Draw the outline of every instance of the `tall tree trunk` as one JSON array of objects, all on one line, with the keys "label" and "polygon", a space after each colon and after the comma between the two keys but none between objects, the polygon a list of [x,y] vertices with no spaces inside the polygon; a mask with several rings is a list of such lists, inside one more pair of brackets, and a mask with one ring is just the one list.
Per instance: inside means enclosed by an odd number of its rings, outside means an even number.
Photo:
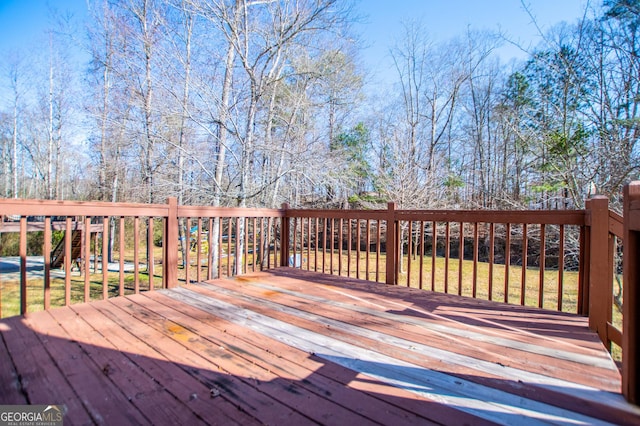
[{"label": "tall tree trunk", "polygon": [[48,134],[47,157],[46,188],[48,199],[53,199],[54,197],[52,181],[53,176],[54,152],[54,131],[53,127],[54,105],[53,92],[54,88],[53,67],[53,43],[52,36],[50,33],[49,38],[49,56],[50,54],[49,63],[49,69],[48,114]]},{"label": "tall tree trunk", "polygon": [[[185,17],[185,51],[184,80],[183,84],[182,109],[180,120],[178,148],[178,204],[183,206],[185,189],[184,186],[184,176],[185,172],[184,167],[185,160],[186,130],[186,123],[187,113],[189,105],[191,66],[191,44],[193,25],[193,17],[191,13],[183,9]],[[190,232],[185,227],[184,219],[180,218],[179,239],[181,247],[183,263],[183,267],[189,267],[186,264],[186,253],[190,248]]]},{"label": "tall tree trunk", "polygon": [[[18,90],[16,85],[14,92],[13,122],[12,147],[12,159],[11,163],[13,180],[12,178],[12,194],[13,198],[18,198],[18,151],[17,147],[18,131]],[[17,85],[17,80],[13,83]]]},{"label": "tall tree trunk", "polygon": [[[231,41],[229,41],[226,54],[225,71],[220,104],[218,114],[219,119],[216,152],[216,163],[215,172],[213,206],[217,207],[221,205],[222,193],[222,183],[226,162],[227,139],[228,133],[227,128],[229,117],[229,103],[232,85],[233,69],[233,64],[235,60],[235,49]],[[210,250],[212,261],[212,276],[217,276],[218,271],[219,245],[220,219],[214,217],[213,228],[210,232]]]}]

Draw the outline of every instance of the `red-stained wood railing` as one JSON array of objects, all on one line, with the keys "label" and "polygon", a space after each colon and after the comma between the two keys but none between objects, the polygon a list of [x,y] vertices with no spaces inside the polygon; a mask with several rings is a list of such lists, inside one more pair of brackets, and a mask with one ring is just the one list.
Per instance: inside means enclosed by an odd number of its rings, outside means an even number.
[{"label": "red-stained wood railing", "polygon": [[289,251],[285,254],[288,265],[325,273],[393,284],[396,282],[394,264],[386,259],[393,259],[395,247],[386,241],[395,241],[395,211],[391,206],[389,210],[336,210],[286,209],[286,215],[289,221]]},{"label": "red-stained wood railing", "polygon": [[[586,245],[581,237],[585,231],[587,214],[585,210],[565,211],[428,211],[396,210],[395,204],[390,203],[387,210],[307,210],[287,209],[286,214],[291,222],[289,265],[320,272],[473,297],[569,311],[568,306],[573,305],[573,313],[583,313],[582,298],[583,287],[578,271],[584,257]],[[573,288],[568,288],[565,275],[574,274]],[[519,267],[521,273],[514,277],[515,265]]]},{"label": "red-stained wood railing", "polygon": [[[392,202],[385,211],[286,210],[286,216],[291,221],[288,251],[282,255],[289,259],[289,265],[319,272],[472,297],[570,312],[589,317],[589,324],[610,352],[614,343],[622,348],[623,389],[628,400],[637,403],[640,373],[637,366],[640,317],[637,312],[640,300],[640,181],[625,188],[625,212],[622,216],[610,210],[607,198],[598,196],[588,200],[584,210],[562,211],[419,211],[397,210]],[[615,292],[620,280],[621,264],[625,267],[622,294]],[[624,246],[624,263],[619,257]]]},{"label": "red-stained wood railing", "polygon": [[[5,282],[7,273],[0,273],[0,316],[56,306],[155,289],[157,277],[165,287],[281,266],[297,267],[313,271],[472,297],[572,312],[589,316],[589,323],[610,350],[613,343],[622,347],[623,390],[628,399],[637,402],[638,389],[637,344],[640,326],[638,312],[639,300],[640,183],[633,183],[625,189],[625,215],[610,212],[606,197],[589,199],[584,210],[564,211],[469,211],[397,210],[393,202],[384,210],[319,210],[281,209],[245,209],[178,206],[174,197],[165,204],[145,204],[19,200],[0,200],[0,215],[13,220],[0,222],[0,233],[11,232],[19,234],[18,291],[11,295]],[[31,278],[27,267],[28,239],[35,231],[42,234],[43,278]],[[63,232],[61,247],[64,254],[64,274],[52,274],[51,261],[53,232]],[[80,283],[71,276],[74,231],[81,231],[79,258]],[[117,254],[117,281],[108,270],[110,243]],[[180,259],[179,226],[185,227],[186,249]],[[614,294],[614,283],[618,283],[624,267],[623,294]],[[625,247],[623,268],[618,260],[621,247]],[[622,307],[622,318],[616,318],[614,304]],[[125,273],[125,264],[133,262],[133,271]],[[153,252],[157,242],[161,243],[160,255]],[[44,218],[33,222],[32,216]]]},{"label": "red-stained wood railing", "polygon": [[[17,233],[19,241],[19,280],[11,279],[19,288],[19,309],[6,309],[9,293],[9,281],[6,273],[2,274],[4,294],[0,293],[0,317],[18,313],[23,314],[36,309],[48,309],[53,306],[68,305],[75,301],[87,301],[125,293],[125,281],[129,275],[125,270],[125,232],[130,232],[124,221],[132,221],[136,252],[133,256],[134,265],[133,292],[139,292],[141,288],[139,264],[140,236],[140,222],[142,217],[150,232],[146,248],[153,247],[153,222],[168,217],[169,212],[168,205],[155,205],[120,203],[74,202],[5,199],[0,201],[0,216],[14,218],[14,223],[3,220],[0,224],[0,233]],[[42,275],[31,276],[27,270],[27,244],[39,234],[42,240],[40,252],[43,258]],[[53,231],[62,233],[61,248],[64,256],[63,271],[54,271],[51,267]],[[112,229],[118,231],[114,235],[114,251],[117,255],[117,277],[109,280],[108,260],[109,236]],[[148,281],[141,289],[154,289],[154,267],[156,260],[151,249],[146,257]],[[78,259],[72,259],[74,230],[83,234],[75,243],[80,245]],[[75,263],[82,278],[78,280],[71,279]],[[166,253],[159,262],[166,264]],[[167,276],[162,274],[166,284]],[[96,274],[101,268],[101,275]]]},{"label": "red-stained wood railing", "polygon": [[[17,233],[19,266],[16,278],[0,271],[0,317],[59,306],[151,290],[161,282],[162,287],[169,288],[184,282],[207,279],[244,273],[250,270],[270,268],[278,265],[280,244],[279,237],[283,213],[276,209],[240,209],[178,206],[175,198],[169,198],[167,204],[146,204],[0,199],[0,216],[12,219],[0,221],[0,233]],[[196,224],[197,232],[179,264],[179,221]],[[43,257],[42,275],[35,276],[28,269],[28,249],[34,251],[32,238],[41,238],[42,242],[37,250]],[[60,253],[64,253],[63,271],[56,271],[51,268],[53,232],[62,232]],[[220,250],[214,260],[207,238],[215,223]],[[114,257],[111,267],[117,271],[109,273],[109,255],[110,247]],[[77,265],[79,277],[74,279],[72,269]],[[82,237],[73,241],[74,232],[82,232]],[[72,253],[77,253],[77,259],[72,259]]]},{"label": "red-stained wood railing", "polygon": [[[283,210],[273,209],[239,208],[224,208],[179,206],[177,212],[178,221],[183,219],[187,244],[187,249],[179,263],[184,266],[184,281],[188,283],[221,277],[239,275],[247,272],[268,269],[281,265],[281,252],[280,231],[282,224]],[[178,247],[172,252],[179,253]],[[177,236],[173,241],[178,241]]]},{"label": "red-stained wood railing", "polygon": [[623,340],[622,321],[624,314],[621,309],[622,305],[623,286],[624,280],[622,274],[624,264],[622,254],[625,238],[624,224],[625,220],[623,216],[609,209],[607,197],[596,196],[586,202],[587,220],[587,228],[586,237],[589,241],[585,255],[586,271],[584,275],[585,283],[585,302],[586,308],[583,314],[589,316],[589,326],[597,332],[604,345],[611,351],[613,343],[622,348]]}]

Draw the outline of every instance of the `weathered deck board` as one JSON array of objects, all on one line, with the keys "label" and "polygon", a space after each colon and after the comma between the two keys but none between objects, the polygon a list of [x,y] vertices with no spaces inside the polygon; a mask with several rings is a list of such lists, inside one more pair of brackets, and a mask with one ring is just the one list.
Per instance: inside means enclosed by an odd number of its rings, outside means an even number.
[{"label": "weathered deck board", "polygon": [[[103,368],[95,364],[77,343],[77,336],[70,335],[64,331],[58,323],[47,313],[51,319],[43,320],[35,316],[29,316],[25,318],[25,324],[34,331],[51,356],[57,367],[75,391],[82,403],[86,407],[93,419],[109,424],[148,423],[149,421],[139,410],[131,409],[126,393],[109,379]],[[51,395],[55,395],[52,391]]]},{"label": "weathered deck board", "polygon": [[[189,312],[197,322],[205,322],[214,327],[221,335],[233,337],[232,345],[227,347],[241,354],[247,353],[242,342],[249,344],[251,348],[257,346],[263,351],[254,362],[263,362],[267,368],[276,370],[278,365],[291,362],[308,369],[310,375],[302,380],[303,384],[319,381],[325,382],[324,377],[336,382],[325,387],[318,386],[322,394],[337,403],[350,405],[352,409],[367,415],[372,409],[383,424],[412,424],[414,416],[407,415],[406,411],[414,413],[418,418],[418,424],[428,424],[427,419],[439,415],[444,423],[451,423],[451,419],[455,417],[461,425],[473,421],[478,425],[477,419],[420,397],[404,390],[371,381],[359,373],[336,364],[321,359],[317,356],[293,347],[241,326],[225,321],[202,310],[193,308],[185,304],[177,304],[171,299],[156,292],[145,293],[146,297],[165,303],[173,309]],[[336,385],[341,392],[348,392],[352,388],[362,391],[343,400],[341,394],[335,394]],[[404,418],[401,422],[389,423],[384,420],[387,415]],[[291,374],[291,367],[282,367],[286,374]],[[371,406],[369,395],[376,399]],[[160,307],[155,312],[161,312]],[[361,393],[365,393],[364,398]]]},{"label": "weathered deck board", "polygon": [[[25,404],[27,401],[26,395],[22,391],[19,375],[10,356],[4,340],[0,334],[0,395],[6,396],[5,403],[13,405],[16,404]],[[9,327],[3,324],[0,327],[8,328]]]},{"label": "weathered deck board", "polygon": [[[526,346],[517,344],[508,353],[497,351],[507,347],[503,339],[499,348],[494,342],[483,342],[475,340],[471,343],[460,339],[460,335],[452,335],[436,330],[428,330],[419,321],[403,318],[400,322],[398,315],[355,306],[347,300],[340,302],[336,296],[330,300],[316,297],[310,300],[308,294],[284,289],[277,293],[273,287],[254,281],[242,280],[252,285],[242,289],[242,295],[230,293],[232,297],[238,297],[244,300],[255,300],[263,309],[288,310],[295,315],[300,310],[312,321],[321,322],[328,328],[337,320],[347,324],[357,324],[369,331],[370,336],[394,328],[394,338],[405,340],[398,345],[411,345],[415,351],[427,352],[423,356],[448,359],[450,361],[458,360],[458,364],[467,365],[474,362],[476,368],[483,364],[492,370],[497,364],[503,367],[526,369],[548,370],[554,377],[604,389],[614,390],[619,381],[612,379],[610,360],[587,356],[573,357],[572,361],[558,359],[562,354],[557,349],[546,356],[528,352]],[[224,286],[227,291],[233,290],[233,282],[217,282],[216,287]],[[594,367],[588,377],[583,376],[583,364]],[[327,306],[331,306],[331,318],[323,317]],[[367,315],[367,324],[360,323],[363,313]],[[333,327],[334,332],[340,332],[340,327]],[[225,290],[212,289],[217,294]],[[564,354],[567,359],[574,354]],[[378,340],[379,336],[372,336],[374,340]]]},{"label": "weathered deck board", "polygon": [[133,363],[124,352],[121,352],[106,340],[105,336],[90,326],[83,318],[72,311],[64,309],[65,310],[53,310],[51,314],[70,336],[74,336],[80,347],[86,354],[119,389],[124,392],[126,397],[151,423],[158,424],[163,422],[197,424],[205,424],[188,407],[177,402],[173,395],[165,391],[163,387],[143,370]]},{"label": "weathered deck board", "polygon": [[199,381],[197,369],[185,369],[178,358],[172,360],[163,356],[146,343],[145,336],[141,334],[137,335],[123,331],[121,326],[107,317],[97,308],[101,304],[106,304],[111,302],[99,302],[91,304],[73,305],[74,311],[93,326],[95,330],[103,335],[107,341],[124,354],[142,370],[176,399],[174,404],[187,405],[194,413],[208,424],[252,424],[251,418],[241,412],[222,398],[211,399],[211,387]]},{"label": "weathered deck board", "polygon": [[586,318],[383,285],[290,269],[281,269],[266,273],[257,273],[234,280],[221,280],[78,305],[0,320],[0,404],[31,403],[62,403],[68,408],[64,420],[70,424],[108,423],[173,424],[457,424],[640,424],[640,410],[625,403],[619,393],[620,375],[596,336],[586,328]]},{"label": "weathered deck board", "polygon": [[253,339],[243,340],[240,336],[247,336],[248,330],[237,327],[233,324],[205,314],[200,310],[187,305],[175,305],[170,299],[155,292],[144,294],[154,301],[140,300],[146,307],[172,321],[182,324],[207,339],[216,347],[223,348],[252,363],[264,370],[276,374],[279,378],[290,381],[314,393],[314,397],[330,399],[342,409],[351,409],[347,406],[351,401],[359,400],[358,413],[365,417],[386,424],[425,424],[425,420],[408,410],[403,410],[384,401],[344,386],[355,376],[348,368],[327,376],[317,373],[327,365],[316,361],[306,353],[302,352],[291,358],[293,348],[283,345],[279,348],[279,342],[264,336],[253,335]]},{"label": "weathered deck board", "polygon": [[[387,339],[382,336],[377,337],[384,341],[377,346],[373,338],[366,340],[358,339],[356,335],[346,336],[342,339],[334,337],[340,326],[335,324],[331,328],[322,327],[318,329],[307,323],[307,328],[302,327],[302,321],[276,319],[275,309],[271,309],[270,316],[260,314],[258,306],[248,306],[243,303],[227,304],[218,290],[216,299],[207,298],[201,301],[197,292],[182,288],[171,292],[169,296],[209,311],[213,314],[286,342],[297,348],[314,353],[320,357],[374,377],[384,382],[405,388],[425,397],[456,406],[463,411],[491,421],[512,425],[516,418],[533,418],[528,424],[538,424],[535,420],[548,421],[569,418],[596,425],[597,421],[567,410],[524,398],[520,395],[480,384],[476,381],[463,379],[460,375],[454,376],[428,366],[405,361],[397,347],[389,349]],[[557,387],[565,386],[563,382],[555,381]],[[343,328],[353,328],[344,323]],[[421,356],[414,356],[413,362]],[[413,351],[410,347],[405,353]],[[572,391],[582,390],[574,387]]]},{"label": "weathered deck board", "polygon": [[[57,404],[66,405],[68,414],[64,417],[73,423],[82,424],[90,424],[93,420],[77,394],[58,367],[56,362],[48,351],[47,345],[42,343],[35,332],[27,325],[23,317],[13,317],[2,320],[2,336],[6,344],[8,351],[20,377],[20,391],[31,404]],[[50,316],[45,311],[32,315],[43,321],[50,321]]]},{"label": "weathered deck board", "polygon": [[[625,404],[620,400],[619,395],[604,392],[594,399],[593,389],[615,391],[619,386],[619,374],[605,351],[592,349],[586,351],[572,343],[558,342],[557,338],[546,340],[542,334],[538,340],[528,331],[523,332],[530,342],[523,346],[514,340],[498,339],[492,349],[478,354],[474,346],[478,345],[478,330],[473,317],[469,318],[471,326],[463,321],[457,325],[472,329],[471,343],[462,339],[464,332],[448,337],[448,352],[438,348],[437,335],[430,335],[426,323],[420,324],[421,320],[389,313],[383,304],[396,303],[388,295],[374,301],[371,295],[376,292],[369,284],[359,283],[367,291],[357,296],[352,286],[338,289],[339,281],[333,281],[330,288],[310,287],[303,281],[287,280],[280,276],[277,287],[262,283],[258,277],[240,279],[259,290],[252,291],[243,286],[241,291],[245,301],[251,292],[260,299],[262,307],[251,308],[283,311],[276,306],[264,307],[277,297],[278,303],[286,303],[287,295],[295,294],[303,301],[296,308],[322,314],[330,306],[329,321],[319,317],[311,320],[325,322],[324,326],[331,329],[333,335],[355,323],[371,329],[393,330],[393,337],[373,336],[378,340],[397,340],[407,322],[413,325],[418,324],[423,326],[414,336],[408,336],[410,342],[400,342],[399,346],[411,346],[410,354],[417,349],[429,350],[438,354],[423,352],[420,357],[407,358],[395,352],[394,357],[418,363],[429,369],[429,359],[446,361],[437,363],[439,369],[463,378],[468,377],[474,382],[483,383],[530,398],[551,403],[563,402],[584,413],[608,418],[612,415],[624,415]],[[519,307],[505,307],[489,303],[491,315],[497,315],[501,309],[519,311],[520,318],[529,318],[531,324],[543,318],[550,324],[556,316],[576,323],[576,319],[553,312],[546,312]],[[537,363],[528,362],[520,363],[520,371],[506,368],[530,352],[546,352],[540,348],[541,343],[549,345],[547,356]],[[344,317],[345,326],[332,326],[332,321],[340,317],[340,308],[366,314],[366,322],[362,321],[362,316],[354,315]],[[448,364],[457,363],[458,368],[470,366],[483,374],[473,374],[452,370]],[[379,306],[379,312],[354,304],[354,298],[362,300],[362,294],[368,299],[367,306]],[[376,317],[392,318],[396,321],[377,326]],[[332,291],[331,300],[315,297],[313,293],[324,292],[326,297],[327,290]],[[228,292],[235,283],[227,282],[217,282],[216,287],[223,286]],[[570,325],[585,335],[586,319],[578,318],[583,323],[581,329],[575,324]],[[475,362],[487,354],[495,360],[491,362]],[[338,292],[346,298],[344,305],[340,305]],[[467,351],[467,356],[457,357],[461,348]],[[370,348],[376,345],[375,339],[364,344]],[[499,375],[498,380],[491,376],[491,368]],[[574,384],[585,384],[596,387],[589,389]],[[624,412],[613,414],[619,405]],[[588,336],[587,348],[591,346],[592,336]],[[464,303],[475,304],[479,302],[466,299]],[[490,336],[494,333],[489,329],[484,331]],[[583,374],[588,365],[589,374]],[[216,288],[215,293],[220,295],[220,290]],[[353,340],[353,335],[344,338]],[[558,350],[552,347],[558,343]],[[543,388],[544,392],[532,384]],[[557,369],[556,363],[563,367]],[[453,300],[448,304],[456,304]],[[205,290],[195,289],[200,292]]]},{"label": "weathered deck board", "polygon": [[[204,338],[183,325],[166,319],[141,306],[131,304],[127,299],[113,300],[135,317],[142,316],[150,319],[149,324],[158,331],[169,334],[176,342],[183,342],[185,347],[202,359],[190,358],[188,354],[184,354],[183,359],[197,365],[206,366],[209,371],[221,371],[234,378],[233,384],[226,383],[224,387],[233,389],[237,404],[248,404],[244,408],[248,411],[254,407],[264,417],[270,412],[272,416],[267,422],[295,424],[306,420],[301,415],[320,423],[338,423],[343,424],[356,421],[360,424],[370,424],[366,420],[350,411],[322,398],[314,398],[314,404],[307,403],[312,399],[312,395],[296,383],[279,377],[268,370],[261,368],[219,345]],[[286,411],[281,407],[289,407]],[[288,411],[286,417],[281,416]],[[164,341],[163,346],[169,345]]]},{"label": "weathered deck board", "polygon": [[[284,422],[290,420],[303,420],[302,416],[296,412],[282,412],[279,406],[266,395],[262,394],[251,386],[243,382],[241,378],[220,373],[217,366],[199,354],[182,345],[178,340],[188,342],[188,338],[179,335],[183,328],[179,325],[164,323],[159,324],[165,329],[161,332],[155,329],[151,318],[147,322],[137,320],[130,313],[113,304],[119,300],[115,298],[108,304],[97,305],[97,309],[99,309],[126,331],[133,335],[142,337],[145,343],[161,356],[178,363],[180,367],[208,387],[210,392],[216,393],[224,390],[226,399],[229,400],[241,410],[251,415],[255,412],[259,412],[268,418],[270,422]],[[125,303],[130,303],[125,299]]]}]

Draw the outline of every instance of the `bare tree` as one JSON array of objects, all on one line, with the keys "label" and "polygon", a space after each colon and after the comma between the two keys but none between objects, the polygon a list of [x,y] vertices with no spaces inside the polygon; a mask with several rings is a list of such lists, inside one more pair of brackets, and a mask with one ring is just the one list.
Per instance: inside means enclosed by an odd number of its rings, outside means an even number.
[{"label": "bare tree", "polygon": [[[12,95],[11,102],[11,140],[10,149],[6,149],[3,153],[6,160],[2,163],[5,167],[10,165],[10,174],[7,170],[3,170],[5,177],[6,175],[5,196],[17,198],[19,194],[18,181],[18,142],[20,131],[19,125],[20,121],[20,110],[24,101],[22,99],[26,91],[22,81],[25,73],[24,62],[19,53],[14,53],[8,63],[8,67],[7,71]],[[6,161],[9,157],[11,161]]]}]

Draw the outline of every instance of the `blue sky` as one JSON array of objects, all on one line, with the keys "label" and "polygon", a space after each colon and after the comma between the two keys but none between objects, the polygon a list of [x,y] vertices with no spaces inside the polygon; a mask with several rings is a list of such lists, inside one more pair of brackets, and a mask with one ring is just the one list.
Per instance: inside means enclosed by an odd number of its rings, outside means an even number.
[{"label": "blue sky", "polygon": [[55,10],[62,12],[68,11],[81,18],[86,18],[87,8],[86,0],[0,0],[0,54],[10,49],[28,47],[42,37],[44,29],[48,26],[50,11]]},{"label": "blue sky", "polygon": [[[539,31],[519,0],[361,0],[358,9],[369,17],[361,27],[364,40],[369,46],[363,52],[363,58],[369,70],[377,70],[376,75],[382,79],[392,65],[388,53],[391,46],[396,39],[401,36],[400,27],[402,22],[414,19],[421,21],[430,38],[436,41],[445,41],[464,34],[468,28],[483,30],[500,31],[512,40],[525,47],[533,47],[540,42]],[[543,33],[561,21],[574,22],[583,15],[588,0],[525,0]],[[503,62],[507,62],[512,59],[522,59],[527,56],[521,49],[512,44],[506,43],[498,52]],[[599,6],[602,0],[591,0],[592,4]]]},{"label": "blue sky", "polygon": [[[395,39],[400,36],[400,23],[409,19],[420,19],[432,39],[443,41],[464,33],[468,27],[475,29],[501,30],[514,40],[526,44],[537,45],[537,30],[524,10],[520,0],[360,0],[357,5],[357,12],[365,17],[365,22],[357,26],[367,47],[362,53],[365,64],[370,69],[383,71],[391,66],[388,56],[389,48]],[[11,49],[29,47],[38,41],[47,25],[49,12],[53,8],[63,11],[70,11],[79,18],[86,18],[86,0],[0,0],[0,55]],[[573,22],[583,14],[587,0],[525,0],[544,31],[562,20]],[[500,51],[503,60],[507,61],[512,57],[521,58],[525,56],[515,47],[507,46]],[[602,0],[590,0],[597,6]]]}]

